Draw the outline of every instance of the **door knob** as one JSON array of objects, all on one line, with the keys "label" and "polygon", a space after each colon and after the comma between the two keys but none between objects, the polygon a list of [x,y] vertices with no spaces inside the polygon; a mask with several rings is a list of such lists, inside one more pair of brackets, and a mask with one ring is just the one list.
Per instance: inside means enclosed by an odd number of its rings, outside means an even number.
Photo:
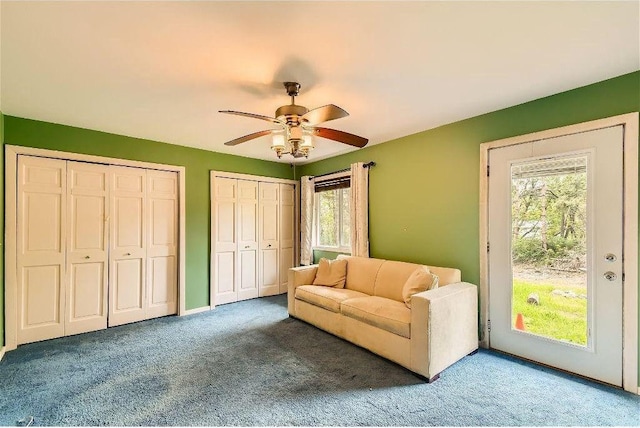
[{"label": "door knob", "polygon": [[83,257],[86,259],[90,259],[90,256],[86,255],[88,256]]},{"label": "door knob", "polygon": [[127,256],[131,256],[131,253],[126,253],[123,255]]},{"label": "door knob", "polygon": [[248,245],[247,245],[243,248],[248,249],[251,247]]},{"label": "door knob", "polygon": [[614,272],[608,271],[604,273],[604,278],[608,280],[609,281],[614,281],[617,277],[617,276]]},{"label": "door knob", "polygon": [[270,248],[271,246],[271,244],[268,244],[267,247]]}]

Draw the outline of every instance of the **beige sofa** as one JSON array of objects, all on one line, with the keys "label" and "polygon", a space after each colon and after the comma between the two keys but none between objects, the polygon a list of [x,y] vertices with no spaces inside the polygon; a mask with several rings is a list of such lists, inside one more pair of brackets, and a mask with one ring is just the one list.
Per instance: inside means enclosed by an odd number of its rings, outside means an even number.
[{"label": "beige sofa", "polygon": [[405,305],[401,292],[408,277],[422,265],[371,258],[340,256],[347,259],[346,281],[344,288],[334,288],[313,284],[318,265],[297,267],[289,270],[288,309],[290,316],[300,319],[397,363],[425,378],[430,382],[436,380],[443,370],[478,348],[477,299],[477,286],[461,281],[461,273],[458,269],[428,266],[429,270],[439,278],[438,288],[414,294],[410,299],[410,308]]}]

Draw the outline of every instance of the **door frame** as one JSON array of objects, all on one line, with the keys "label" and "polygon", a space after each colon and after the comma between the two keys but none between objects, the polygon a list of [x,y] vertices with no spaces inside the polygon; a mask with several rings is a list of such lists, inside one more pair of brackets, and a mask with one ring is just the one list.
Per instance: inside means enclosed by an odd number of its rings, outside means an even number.
[{"label": "door frame", "polygon": [[216,305],[215,298],[216,279],[215,272],[215,224],[216,220],[215,215],[215,186],[217,178],[223,178],[240,179],[260,182],[279,183],[294,185],[294,266],[298,263],[299,259],[300,237],[299,233],[300,203],[300,186],[298,180],[287,179],[221,171],[215,170],[210,170],[210,211],[211,215],[210,224],[210,282],[209,286],[210,306],[199,308],[202,311],[214,309]]},{"label": "door frame", "polygon": [[17,304],[18,300],[17,291],[17,162],[19,155],[26,155],[71,161],[75,161],[169,171],[178,172],[178,231],[179,235],[178,250],[178,316],[187,315],[185,305],[186,267],[186,205],[185,201],[186,191],[185,181],[186,177],[186,170],[184,166],[179,166],[83,154],[11,145],[5,145],[5,267],[4,276],[5,298],[4,306],[5,324],[5,350],[10,351],[17,348],[18,313]]},{"label": "door frame", "polygon": [[479,196],[479,243],[480,265],[480,347],[490,348],[488,324],[490,287],[489,280],[488,251],[488,204],[489,190],[488,171],[489,150],[572,134],[581,133],[614,126],[623,126],[623,275],[623,347],[622,384],[624,389],[635,394],[640,394],[638,387],[638,236],[638,130],[639,112],[635,112],[522,135],[484,143],[480,145]]}]

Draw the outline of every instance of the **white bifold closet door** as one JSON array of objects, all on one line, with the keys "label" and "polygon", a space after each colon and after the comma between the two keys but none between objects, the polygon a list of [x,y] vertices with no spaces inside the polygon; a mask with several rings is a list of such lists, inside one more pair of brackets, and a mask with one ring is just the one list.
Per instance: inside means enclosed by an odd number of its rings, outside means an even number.
[{"label": "white bifold closet door", "polygon": [[258,182],[245,180],[238,180],[237,187],[238,200],[237,205],[238,260],[237,273],[237,279],[238,291],[237,300],[244,300],[258,297],[258,186]]},{"label": "white bifold closet door", "polygon": [[279,294],[280,290],[279,265],[279,199],[280,189],[278,183],[259,182],[259,283],[259,297]]},{"label": "white bifold closet door", "polygon": [[237,217],[236,213],[237,199],[237,179],[219,178],[215,182],[215,192],[214,215],[216,220],[213,225],[214,229],[215,243],[214,266],[216,286],[215,304],[223,304],[237,301],[236,274],[237,232]]},{"label": "white bifold closet door", "polygon": [[17,338],[19,344],[63,336],[66,304],[65,274],[66,240],[66,161],[22,156],[18,160],[17,253],[18,325]]},{"label": "white bifold closet door", "polygon": [[215,304],[223,304],[258,297],[258,182],[254,181],[228,178],[219,178],[215,180],[214,219],[215,251],[213,255],[216,286]]},{"label": "white bifold closet door", "polygon": [[147,306],[145,281],[146,237],[145,219],[148,213],[145,206],[146,190],[146,171],[136,168],[111,166],[112,177],[111,195],[112,199],[111,220],[111,241],[110,264],[111,274],[109,316],[109,327],[137,321],[145,319]]},{"label": "white bifold closet door", "polygon": [[177,173],[126,167],[111,166],[112,176],[111,242],[110,263],[111,274],[109,316],[109,326],[113,326],[176,313],[177,305]]},{"label": "white bifold closet door", "polygon": [[112,326],[177,313],[178,173],[20,155],[18,159],[17,187],[17,210],[18,344],[26,343],[102,329]]},{"label": "white bifold closet door", "polygon": [[295,234],[296,198],[295,185],[291,184],[257,180],[216,176],[212,174],[212,250],[211,257],[213,305],[217,305],[287,292],[288,268],[295,266],[295,255],[296,241]]},{"label": "white bifold closet door", "polygon": [[178,184],[177,173],[167,171],[147,170],[147,273],[146,277],[148,294],[146,299],[148,303],[146,317],[153,318],[177,313],[178,267]]},{"label": "white bifold closet door", "polygon": [[68,161],[67,166],[67,207],[67,261],[68,285],[66,292],[67,305],[65,335],[69,335],[107,328],[108,292],[108,222],[109,204],[108,189],[110,178],[108,166],[102,165]]},{"label": "white bifold closet door", "polygon": [[107,166],[27,156],[21,156],[18,160],[18,288],[19,310],[18,343],[25,343],[102,329],[107,327],[107,258],[108,244],[107,225],[109,172]]},{"label": "white bifold closet door", "polygon": [[279,289],[279,293],[286,293],[288,289],[288,272],[290,268],[295,266],[295,188],[293,184],[279,184],[280,188],[280,236],[279,240],[280,250],[280,259],[279,274],[280,278]]}]

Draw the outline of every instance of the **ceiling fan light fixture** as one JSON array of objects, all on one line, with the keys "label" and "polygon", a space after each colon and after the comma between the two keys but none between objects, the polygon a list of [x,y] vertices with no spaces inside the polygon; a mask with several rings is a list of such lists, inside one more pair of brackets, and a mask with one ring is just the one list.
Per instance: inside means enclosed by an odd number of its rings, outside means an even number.
[{"label": "ceiling fan light fixture", "polygon": [[220,110],[220,113],[230,114],[263,120],[282,127],[282,129],[260,131],[223,143],[229,146],[233,146],[272,133],[272,141],[271,148],[280,159],[283,154],[290,154],[293,158],[307,157],[315,147],[314,137],[318,136],[360,148],[365,146],[369,140],[362,137],[333,129],[318,127],[318,124],[348,116],[347,112],[340,107],[330,104],[310,110],[303,106],[295,104],[295,98],[298,94],[301,87],[298,82],[283,82],[288,94],[291,98],[291,104],[279,107],[273,117],[230,110]]},{"label": "ceiling fan light fixture", "polygon": [[303,156],[307,158],[309,154],[315,147],[313,135],[305,134],[302,140],[299,141],[297,152],[299,156]]},{"label": "ceiling fan light fixture", "polygon": [[279,159],[285,151],[287,147],[284,130],[280,131],[272,131],[272,141],[271,148],[277,155]]},{"label": "ceiling fan light fixture", "polygon": [[311,134],[306,134],[303,136],[303,140],[300,146],[308,149],[311,150],[315,148],[315,139],[313,135]]}]

